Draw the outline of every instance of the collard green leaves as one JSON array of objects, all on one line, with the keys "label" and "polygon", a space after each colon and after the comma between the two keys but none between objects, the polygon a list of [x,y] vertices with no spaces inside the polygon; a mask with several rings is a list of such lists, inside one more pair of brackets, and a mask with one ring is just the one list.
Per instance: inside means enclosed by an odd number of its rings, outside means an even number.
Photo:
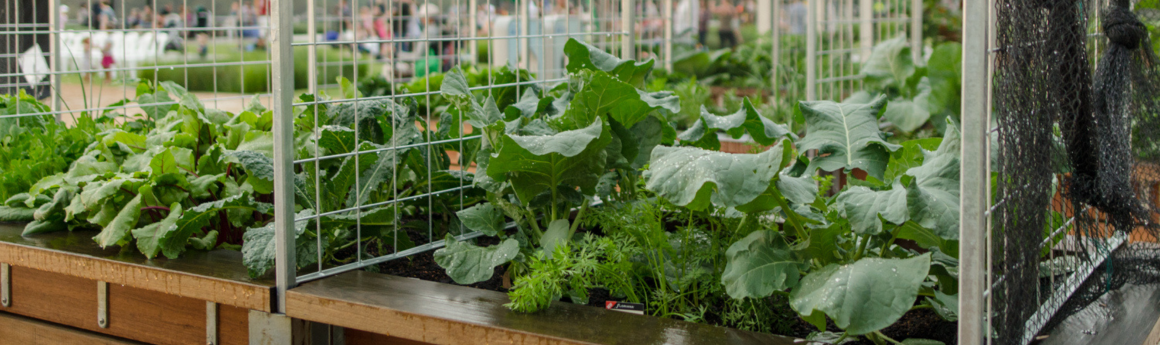
[{"label": "collard green leaves", "polygon": [[800,315],[810,315],[817,311],[823,312],[832,319],[836,325],[852,335],[866,334],[887,327],[895,322],[913,306],[922,282],[926,278],[930,265],[930,255],[926,254],[908,259],[891,259],[867,258],[845,265],[832,264],[810,273],[802,279],[799,286],[791,293],[790,304]]},{"label": "collard green leaves", "polygon": [[521,202],[526,204],[534,197],[544,191],[557,188],[561,184],[580,188],[592,194],[604,167],[605,161],[604,147],[611,140],[607,124],[599,118],[590,125],[581,129],[566,131],[551,135],[533,136],[508,135],[503,137],[503,144],[500,152],[490,159],[487,168],[487,175],[496,180],[520,179],[512,185]]},{"label": "collard green leaves", "polygon": [[711,151],[692,147],[669,147],[659,146],[654,149],[649,167],[645,174],[647,181],[646,188],[676,205],[696,210],[703,210],[711,204],[718,207],[734,207],[744,205],[754,200],[765,191],[778,172],[787,165],[788,160],[780,146],[758,154],[734,154]]},{"label": "collard green leaves", "polygon": [[497,245],[486,247],[480,247],[467,242],[457,241],[449,235],[445,240],[445,247],[434,252],[434,258],[437,264],[446,269],[448,275],[458,284],[471,284],[490,279],[494,273],[495,267],[508,262],[515,258],[519,250],[518,242],[514,239],[508,239]]},{"label": "collard green leaves", "polygon": [[802,264],[794,255],[778,232],[764,230],[754,232],[729,247],[726,253],[728,261],[721,278],[729,296],[735,299],[748,298],[761,298],[769,296],[775,291],[785,290],[797,285]]},{"label": "collard green leaves", "polygon": [[838,103],[827,101],[801,102],[799,108],[807,126],[807,134],[798,144],[798,149],[802,151],[818,149],[818,157],[811,161],[811,172],[815,167],[827,171],[861,169],[877,179],[882,179],[891,153],[900,147],[887,142],[878,126],[878,116],[886,102],[884,96],[879,96],[870,102],[863,104]]}]

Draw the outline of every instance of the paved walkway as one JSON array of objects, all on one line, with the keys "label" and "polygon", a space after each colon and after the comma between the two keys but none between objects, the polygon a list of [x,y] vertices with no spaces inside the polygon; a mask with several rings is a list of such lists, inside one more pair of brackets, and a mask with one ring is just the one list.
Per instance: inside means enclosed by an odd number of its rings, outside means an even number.
[{"label": "paved walkway", "polygon": [[[60,119],[71,124],[73,115],[79,116],[81,112],[86,110],[99,114],[103,112],[103,108],[110,106],[125,99],[136,99],[136,84],[103,83],[101,78],[94,77],[92,83],[81,84],[77,83],[62,83],[59,93],[62,99],[62,111],[72,111],[61,114]],[[193,92],[207,108],[214,108],[237,114],[250,103],[253,95],[245,95],[232,93]],[[142,113],[141,108],[131,106],[137,103],[128,103],[130,107],[114,110],[131,115],[136,115]],[[262,101],[265,106],[270,107],[270,97],[263,97]]]}]

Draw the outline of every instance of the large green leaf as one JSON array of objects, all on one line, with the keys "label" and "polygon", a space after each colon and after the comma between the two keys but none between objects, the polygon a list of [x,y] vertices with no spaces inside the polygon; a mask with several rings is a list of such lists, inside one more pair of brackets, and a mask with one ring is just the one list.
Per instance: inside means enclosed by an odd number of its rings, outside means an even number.
[{"label": "large green leaf", "polygon": [[503,213],[501,209],[489,203],[482,203],[460,211],[455,213],[466,228],[473,231],[479,231],[488,236],[496,236],[504,231],[505,225]]},{"label": "large green leaf", "polygon": [[927,68],[931,92],[928,105],[932,115],[931,118],[932,122],[941,133],[945,133],[945,124],[944,119],[949,116],[958,121],[961,104],[961,70],[962,62],[961,45],[955,41],[941,44],[935,48],[928,60]]},{"label": "large green leaf", "polygon": [[493,276],[495,267],[508,262],[515,258],[519,251],[518,241],[514,239],[508,239],[497,245],[486,247],[479,247],[467,242],[459,242],[449,235],[445,240],[445,247],[434,252],[434,259],[456,283],[465,285],[487,280]]},{"label": "large green leaf", "polygon": [[712,151],[691,147],[670,147],[658,146],[653,151],[649,167],[645,174],[647,179],[646,188],[676,205],[687,207],[694,210],[703,210],[711,204],[720,207],[734,207],[750,203],[765,191],[778,172],[787,165],[788,158],[781,147],[776,147],[758,154],[734,154]]},{"label": "large green leaf", "polygon": [[93,239],[103,248],[113,245],[122,245],[127,243],[128,235],[130,230],[136,227],[140,214],[141,195],[139,194],[132,199],[122,208],[108,225],[106,225],[98,235]]},{"label": "large green leaf", "polygon": [[640,63],[630,60],[622,60],[606,52],[602,49],[570,37],[564,48],[564,53],[568,59],[567,69],[569,73],[575,73],[585,69],[602,71],[614,76],[618,79],[632,85],[641,85],[652,69],[654,63],[652,59]]},{"label": "large green leaf", "polygon": [[228,153],[224,158],[228,162],[237,163],[241,165],[249,177],[247,181],[253,186],[255,191],[261,194],[270,194],[273,190],[273,160],[261,153],[254,151],[239,150]]},{"label": "large green leaf", "polygon": [[780,234],[774,231],[764,230],[754,232],[729,247],[726,253],[728,261],[721,278],[729,296],[735,299],[750,298],[764,298],[776,291],[781,291],[797,286],[802,264],[797,260]]},{"label": "large green leaf", "polygon": [[907,133],[915,131],[927,123],[931,118],[931,113],[929,101],[931,94],[931,90],[930,81],[925,77],[922,78],[917,87],[918,94],[912,99],[899,98],[891,101],[886,107],[883,117],[889,121],[897,128]]},{"label": "large green leaf", "polygon": [[[157,255],[162,249],[162,239],[177,229],[176,223],[182,214],[182,208],[180,203],[173,203],[170,207],[169,213],[162,221],[149,224],[141,228],[135,229],[131,231],[132,235],[136,239],[138,248],[147,258],[151,259]],[[169,258],[177,258],[175,255]]]},{"label": "large green leaf", "polygon": [[862,66],[861,73],[880,85],[884,86],[889,85],[902,86],[915,72],[914,62],[911,56],[907,38],[904,34],[894,38],[875,45],[867,62]]},{"label": "large green leaf", "polygon": [[203,229],[210,225],[211,220],[219,217],[219,212],[226,212],[236,210],[251,212],[255,211],[262,214],[272,214],[273,205],[257,201],[248,193],[244,193],[217,201],[203,203],[185,211],[176,223],[176,227],[160,236],[162,250],[166,257],[175,258],[183,252],[188,239],[195,233],[199,233]]},{"label": "large green leaf", "polygon": [[[702,104],[701,109],[701,118],[687,131],[681,135],[681,140],[695,142],[701,140],[702,135],[716,135],[716,130],[722,130],[735,139],[740,139],[747,132],[753,140],[761,145],[770,145],[779,140],[785,138],[796,140],[797,136],[789,131],[784,125],[780,125],[761,115],[746,97],[740,110],[731,115],[717,115],[710,113]],[[716,149],[709,147],[704,147],[708,149]]]},{"label": "large green leaf", "polygon": [[557,246],[567,243],[569,239],[569,223],[568,219],[558,219],[551,222],[540,239],[540,245],[547,257],[551,258]]},{"label": "large green leaf", "polygon": [[33,214],[35,209],[19,207],[0,206],[0,222],[29,222],[34,220]]},{"label": "large green leaf", "polygon": [[[248,228],[243,235],[243,242],[241,250],[243,255],[243,263],[251,277],[260,277],[274,267],[276,254],[275,224],[271,222],[261,227]],[[306,228],[311,222],[307,221],[299,221],[294,223],[295,239],[296,248],[305,248],[310,244],[315,244],[302,235]],[[294,215],[296,219],[306,217],[314,214],[310,209]],[[310,256],[308,252],[298,254],[299,262]]]},{"label": "large green leaf", "polygon": [[910,218],[924,227],[934,230],[940,237],[950,240],[958,239],[959,225],[960,135],[957,127],[948,123],[946,135],[936,152],[926,154],[923,164],[906,172],[915,178],[906,186],[907,194],[907,201],[910,211]]},{"label": "large green leaf", "polygon": [[852,335],[859,335],[877,331],[894,323],[913,306],[922,282],[926,278],[930,265],[930,254],[925,254],[908,259],[865,258],[850,264],[842,265],[832,264],[805,276],[791,294],[790,304],[793,309],[803,316],[811,315],[816,310],[824,313],[832,319],[836,325]]},{"label": "large green leaf", "polygon": [[879,129],[877,118],[886,102],[884,96],[879,96],[869,103],[861,104],[838,103],[827,101],[801,102],[799,108],[807,126],[807,134],[798,144],[798,149],[802,151],[818,149],[818,156],[811,161],[811,172],[814,167],[828,171],[859,168],[865,171],[871,176],[881,180],[889,160],[890,152],[897,150],[900,146],[888,143]]},{"label": "large green leaf", "polygon": [[907,207],[906,190],[900,183],[895,183],[892,189],[879,191],[872,190],[866,187],[858,186],[852,186],[840,194],[837,198],[837,202],[842,206],[841,210],[850,222],[851,230],[859,234],[877,235],[882,233],[884,229],[880,216],[884,219],[894,224],[901,224],[909,218],[909,212]]},{"label": "large green leaf", "polygon": [[599,72],[583,71],[578,77],[583,83],[583,89],[575,95],[564,114],[552,120],[557,129],[570,129],[579,128],[589,125],[595,118],[607,115],[626,127],[631,127],[646,117],[651,112],[662,108],[674,112],[678,112],[680,108],[680,102],[678,98],[666,92],[648,93],[637,89],[604,73]]},{"label": "large green leaf", "polygon": [[608,125],[603,121],[598,119],[590,125],[581,129],[562,132],[553,135],[533,136],[505,135],[500,152],[491,158],[487,167],[487,175],[498,181],[510,180],[515,191],[521,202],[526,204],[534,197],[544,191],[563,185],[579,187],[587,193],[592,194],[605,165],[605,153],[604,148],[611,140]]}]

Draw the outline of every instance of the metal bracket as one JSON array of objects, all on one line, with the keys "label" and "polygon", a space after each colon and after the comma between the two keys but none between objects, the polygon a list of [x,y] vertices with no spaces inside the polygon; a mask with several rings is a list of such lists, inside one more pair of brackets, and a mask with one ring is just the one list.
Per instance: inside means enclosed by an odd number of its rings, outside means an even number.
[{"label": "metal bracket", "polygon": [[97,281],[97,288],[98,312],[98,324],[100,328],[109,328],[108,307],[108,283],[103,281]]},{"label": "metal bracket", "polygon": [[11,306],[11,290],[10,265],[6,263],[0,263],[0,306],[7,308]]},{"label": "metal bracket", "polygon": [[206,301],[206,345],[216,345],[218,342],[218,303]]}]

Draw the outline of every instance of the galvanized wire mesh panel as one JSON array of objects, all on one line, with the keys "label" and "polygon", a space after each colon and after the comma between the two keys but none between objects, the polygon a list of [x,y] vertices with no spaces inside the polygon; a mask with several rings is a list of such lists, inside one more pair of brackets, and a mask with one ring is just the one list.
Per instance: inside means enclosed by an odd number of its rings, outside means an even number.
[{"label": "galvanized wire mesh panel", "polygon": [[238,113],[256,96],[267,105],[269,101],[269,57],[262,45],[266,17],[251,10],[240,10],[226,16],[233,1],[221,0],[199,1],[199,6],[186,6],[184,1],[171,2],[154,0],[120,3],[92,0],[63,1],[59,0],[22,0],[5,2],[4,22],[0,37],[4,67],[0,72],[0,90],[7,94],[16,93],[15,85],[33,92],[37,98],[49,103],[52,110],[37,114],[18,115],[53,115],[68,123],[74,116],[97,116],[111,112],[132,116],[141,114],[142,107],[169,106],[178,101],[138,103],[137,83],[144,82],[154,85],[167,81],[192,92],[207,106]]},{"label": "galvanized wire mesh panel", "polygon": [[[313,137],[294,147],[293,164],[294,193],[276,201],[298,205],[293,221],[299,235],[292,244],[298,254],[291,257],[297,282],[312,280],[443,247],[446,236],[462,240],[479,236],[463,227],[454,213],[483,201],[483,193],[472,185],[481,136],[471,126],[458,120],[464,116],[440,92],[452,71],[463,74],[470,92],[494,98],[500,111],[526,93],[541,93],[567,80],[563,46],[572,37],[622,57],[665,58],[665,29],[670,22],[663,17],[664,2],[547,0],[507,2],[490,0],[386,1],[382,2],[310,0],[306,20],[314,26],[291,44],[302,50],[312,70],[308,95],[293,99],[295,123],[281,123],[307,129]],[[366,67],[347,81],[317,72],[333,65]],[[336,59],[321,59],[323,51],[345,51]]]},{"label": "galvanized wire mesh panel", "polygon": [[906,0],[894,0],[877,2],[856,0],[813,0],[805,2],[806,16],[806,33],[807,37],[806,100],[840,100],[861,89],[861,65],[869,59],[873,44],[900,36],[908,36],[913,58],[917,63],[922,56],[921,19],[922,1]]}]

